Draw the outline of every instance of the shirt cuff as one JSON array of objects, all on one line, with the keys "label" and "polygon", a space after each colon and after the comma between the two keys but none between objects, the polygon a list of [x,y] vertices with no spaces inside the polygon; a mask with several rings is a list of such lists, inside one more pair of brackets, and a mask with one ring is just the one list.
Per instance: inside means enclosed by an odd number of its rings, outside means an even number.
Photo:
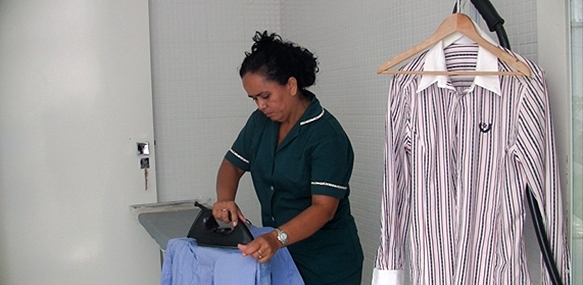
[{"label": "shirt cuff", "polygon": [[404,270],[383,270],[374,268],[372,281],[371,285],[400,285],[404,284]]}]

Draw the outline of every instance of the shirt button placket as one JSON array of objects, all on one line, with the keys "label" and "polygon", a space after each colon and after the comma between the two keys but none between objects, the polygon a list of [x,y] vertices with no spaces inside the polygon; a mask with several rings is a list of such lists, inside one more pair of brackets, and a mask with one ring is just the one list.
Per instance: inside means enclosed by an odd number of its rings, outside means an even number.
[{"label": "shirt button placket", "polygon": [[[271,184],[270,189],[273,195],[274,190],[274,186],[272,185]],[[274,223],[276,220],[274,216],[272,214],[271,219]]]}]

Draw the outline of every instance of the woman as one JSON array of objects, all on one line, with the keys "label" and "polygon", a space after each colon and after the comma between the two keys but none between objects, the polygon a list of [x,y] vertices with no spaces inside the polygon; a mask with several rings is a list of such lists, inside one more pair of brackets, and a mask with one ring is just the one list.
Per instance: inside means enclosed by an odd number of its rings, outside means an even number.
[{"label": "woman", "polygon": [[262,225],[275,228],[275,230],[263,235],[246,245],[239,246],[243,253],[257,259],[261,263],[267,262],[279,248],[287,247],[306,284],[360,284],[363,256],[348,198],[350,189],[348,184],[353,165],[353,151],[349,140],[338,121],[320,105],[314,94],[305,89],[314,84],[318,70],[316,57],[306,49],[282,40],[279,35],[264,32],[255,35],[251,53],[247,53],[240,70],[243,86],[249,96],[257,105],[258,109],[253,112],[220,166],[217,177],[217,201],[213,206],[213,216],[224,222],[246,221],[235,201],[239,180],[246,171],[250,171],[255,189],[261,206]]}]

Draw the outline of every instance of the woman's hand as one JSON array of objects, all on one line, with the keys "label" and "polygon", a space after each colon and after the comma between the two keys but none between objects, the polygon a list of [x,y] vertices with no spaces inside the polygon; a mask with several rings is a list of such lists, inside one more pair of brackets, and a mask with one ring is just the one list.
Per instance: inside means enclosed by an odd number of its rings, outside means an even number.
[{"label": "woman's hand", "polygon": [[282,243],[277,240],[277,234],[274,230],[270,232],[256,238],[252,241],[246,245],[240,244],[239,243],[238,247],[242,252],[242,256],[250,256],[256,259],[260,263],[264,263],[268,261],[275,255],[276,251],[282,247]]},{"label": "woman's hand", "polygon": [[212,213],[215,219],[219,220],[225,223],[231,223],[236,226],[240,218],[244,222],[246,221],[245,217],[244,217],[236,203],[233,201],[217,201],[212,208]]},{"label": "woman's hand", "polygon": [[236,226],[239,220],[246,221],[235,201],[234,203],[239,181],[244,172],[244,171],[236,167],[227,160],[223,159],[217,175],[217,184],[216,188],[217,196],[217,201],[212,208],[212,213],[215,218],[225,223],[229,223],[232,222],[233,226]]}]

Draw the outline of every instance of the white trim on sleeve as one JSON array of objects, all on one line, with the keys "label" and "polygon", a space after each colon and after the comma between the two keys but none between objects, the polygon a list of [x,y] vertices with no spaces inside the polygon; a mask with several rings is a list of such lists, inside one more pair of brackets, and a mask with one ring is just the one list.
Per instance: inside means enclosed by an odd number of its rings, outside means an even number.
[{"label": "white trim on sleeve", "polygon": [[249,164],[249,160],[246,159],[242,156],[236,152],[232,149],[229,149],[230,152],[242,161],[246,163],[247,164]]},{"label": "white trim on sleeve", "polygon": [[326,182],[311,181],[311,185],[317,185],[330,187],[335,188],[342,190],[347,190],[347,187],[345,186],[338,185]]}]

